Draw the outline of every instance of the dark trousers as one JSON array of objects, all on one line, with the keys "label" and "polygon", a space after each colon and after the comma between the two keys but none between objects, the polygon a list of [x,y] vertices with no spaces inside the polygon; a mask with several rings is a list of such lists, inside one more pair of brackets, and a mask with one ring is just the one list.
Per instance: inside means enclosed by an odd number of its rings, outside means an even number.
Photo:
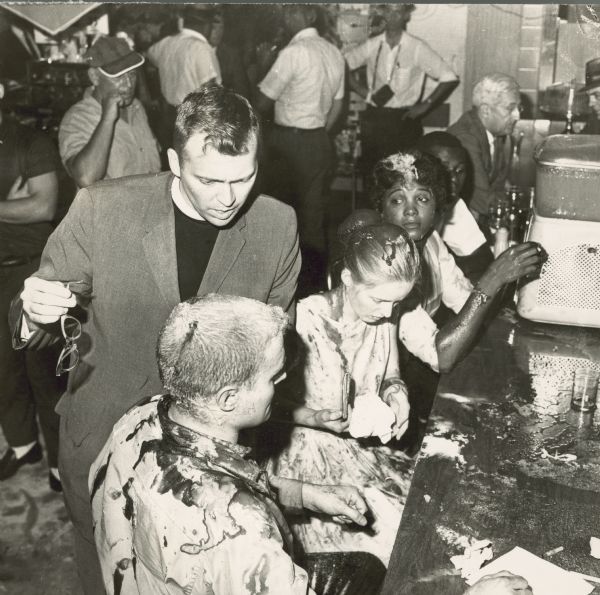
[{"label": "dark trousers", "polygon": [[60,439],[59,468],[66,507],[74,527],[75,553],[75,561],[82,588],[82,592],[86,595],[101,595],[105,593],[100,564],[93,535],[92,516],[88,485],[88,475],[90,466],[104,445],[104,440],[92,434],[87,436],[80,442],[75,442],[71,437],[69,417],[68,413],[60,416]]},{"label": "dark trousers", "polygon": [[58,459],[58,445],[59,419],[54,410],[66,386],[66,377],[56,377],[55,372],[57,362],[62,346],[58,345],[37,351],[20,350],[15,352],[12,347],[11,334],[8,324],[8,312],[11,301],[20,290],[25,279],[38,269],[39,261],[23,265],[0,268],[0,425],[8,444],[12,447],[23,446],[38,439],[38,424],[36,420],[37,415],[46,446],[49,467],[56,467]]},{"label": "dark trousers", "polygon": [[377,161],[394,153],[413,148],[416,142],[423,134],[423,128],[420,120],[409,119],[405,117],[408,109],[402,108],[379,108],[372,106],[368,106],[360,115],[361,165],[362,173],[369,178]]},{"label": "dark trousers", "polygon": [[326,256],[326,236],[325,225],[327,184],[332,164],[332,151],[331,142],[324,128],[312,130],[306,130],[277,126],[273,126],[267,136],[266,167],[267,171],[261,189],[293,207],[297,213],[300,245],[303,260],[298,289],[305,295],[325,288]]}]

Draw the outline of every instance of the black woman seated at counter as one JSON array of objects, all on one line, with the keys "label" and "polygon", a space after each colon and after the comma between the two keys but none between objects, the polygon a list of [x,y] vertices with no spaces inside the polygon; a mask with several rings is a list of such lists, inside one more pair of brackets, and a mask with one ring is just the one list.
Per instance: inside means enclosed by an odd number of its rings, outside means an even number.
[{"label": "black woman seated at counter", "polygon": [[446,207],[448,199],[446,173],[442,164],[437,158],[415,151],[391,155],[381,160],[374,169],[373,202],[383,220],[403,227],[417,246],[422,255],[423,273],[422,289],[424,309],[432,316],[443,303],[457,315],[441,327],[436,336],[440,372],[447,372],[465,355],[489,312],[494,299],[505,285],[521,278],[539,274],[545,255],[543,248],[535,242],[527,242],[511,247],[493,261],[474,287],[458,267],[435,228],[436,223]]}]

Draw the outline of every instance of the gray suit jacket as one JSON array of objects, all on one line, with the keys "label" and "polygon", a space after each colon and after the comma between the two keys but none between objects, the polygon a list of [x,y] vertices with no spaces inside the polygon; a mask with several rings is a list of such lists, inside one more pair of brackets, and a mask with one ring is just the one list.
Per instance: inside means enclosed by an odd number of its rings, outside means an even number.
[{"label": "gray suit jacket", "polygon": [[509,172],[510,152],[510,139],[506,140],[504,148],[506,156],[505,166],[501,171],[494,173],[489,144],[485,129],[474,108],[461,116],[458,121],[450,126],[446,131],[457,137],[470,156],[471,175],[464,193],[464,198],[470,208],[483,215],[487,215],[490,204],[497,198],[503,198],[505,191],[505,183]]},{"label": "gray suit jacket", "polygon": [[[180,300],[178,285],[173,205],[170,193],[172,175],[162,174],[130,177],[103,182],[80,191],[66,217],[48,240],[37,275],[48,280],[79,281],[71,288],[88,299],[84,312],[83,335],[78,341],[82,360],[70,375],[68,389],[56,409],[63,418],[63,428],[75,448],[85,442],[86,459],[91,462],[104,443],[116,421],[138,400],[161,391],[155,355],[158,332],[172,309]],[[235,294],[278,305],[293,315],[295,293],[300,262],[295,214],[291,208],[267,196],[257,196],[233,224],[220,232],[198,293]],[[17,347],[35,346],[44,332],[39,330],[28,342]],[[18,326],[18,310],[13,316],[14,329]]]}]

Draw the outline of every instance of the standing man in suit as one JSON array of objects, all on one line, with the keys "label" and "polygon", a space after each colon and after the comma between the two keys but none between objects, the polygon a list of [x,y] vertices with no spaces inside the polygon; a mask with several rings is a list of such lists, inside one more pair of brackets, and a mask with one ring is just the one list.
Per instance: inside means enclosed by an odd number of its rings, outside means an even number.
[{"label": "standing man in suit", "polygon": [[472,213],[484,231],[488,231],[489,206],[498,198],[503,198],[509,170],[510,136],[514,127],[520,116],[520,89],[518,83],[510,76],[500,73],[493,73],[485,76],[474,85],[472,98],[473,108],[463,114],[447,131],[457,137],[469,154],[472,168],[472,178],[470,186],[465,189],[465,198]]},{"label": "standing man in suit", "polygon": [[80,191],[65,219],[49,239],[36,274],[25,281],[20,315],[18,302],[13,307],[15,347],[36,347],[60,338],[59,320],[76,305],[82,306],[81,335],[77,342],[81,362],[70,374],[68,390],[56,409],[61,417],[59,464],[68,509],[76,530],[76,559],[85,594],[103,593],[102,580],[93,535],[87,480],[89,468],[119,418],[137,401],[162,389],[154,361],[156,336],[172,308],[182,300],[212,292],[247,297],[279,306],[292,315],[300,259],[294,210],[267,196],[250,195],[257,174],[258,118],[245,98],[212,84],[188,96],[178,108],[173,145],[167,152],[172,173],[131,177],[102,183]]}]

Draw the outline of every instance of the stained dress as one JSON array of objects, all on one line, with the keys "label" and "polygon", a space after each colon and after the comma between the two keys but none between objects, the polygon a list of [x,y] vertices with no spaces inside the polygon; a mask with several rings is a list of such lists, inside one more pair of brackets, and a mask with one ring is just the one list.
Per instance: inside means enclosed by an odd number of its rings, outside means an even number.
[{"label": "stained dress", "polygon": [[[291,430],[290,444],[269,461],[270,471],[280,476],[316,483],[349,484],[360,488],[367,502],[372,519],[368,530],[341,524],[315,516],[305,516],[291,521],[292,532],[308,553],[339,551],[364,551],[374,554],[387,566],[397,531],[410,482],[411,460],[402,452],[376,443],[374,439],[363,440],[307,427],[297,426]],[[286,386],[291,391],[288,397],[313,409],[339,409],[341,405],[341,390],[344,372],[350,372],[354,383],[354,395],[366,393],[378,395],[382,383],[392,369],[397,376],[397,349],[398,325],[390,320],[371,325],[359,320],[349,323],[340,321],[340,292],[335,290],[329,293],[310,296],[298,303],[296,329],[306,352],[300,379],[291,374]]]}]

